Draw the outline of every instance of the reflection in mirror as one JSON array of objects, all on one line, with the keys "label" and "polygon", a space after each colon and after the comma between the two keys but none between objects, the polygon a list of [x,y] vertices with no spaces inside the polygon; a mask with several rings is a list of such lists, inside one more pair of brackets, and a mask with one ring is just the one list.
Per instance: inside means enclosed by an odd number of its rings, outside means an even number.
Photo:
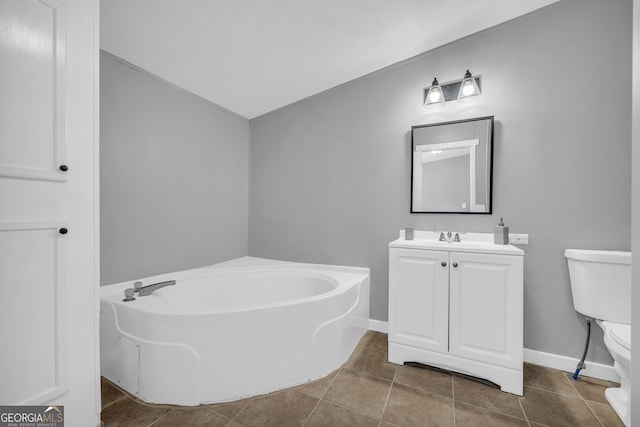
[{"label": "reflection in mirror", "polygon": [[412,127],[412,186],[411,213],[491,213],[492,154],[493,132],[493,116],[472,119]]}]

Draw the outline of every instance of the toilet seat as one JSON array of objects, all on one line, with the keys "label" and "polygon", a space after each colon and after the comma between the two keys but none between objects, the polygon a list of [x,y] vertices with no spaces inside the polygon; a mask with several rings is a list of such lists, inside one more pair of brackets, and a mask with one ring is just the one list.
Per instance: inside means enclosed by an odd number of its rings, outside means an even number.
[{"label": "toilet seat", "polygon": [[631,325],[618,323],[614,322],[602,321],[602,327],[606,334],[617,344],[626,350],[631,352]]},{"label": "toilet seat", "polygon": [[631,325],[618,324],[611,328],[610,335],[613,340],[624,348],[630,351],[631,349]]},{"label": "toilet seat", "polygon": [[631,325],[614,322],[597,320],[603,330],[604,334],[604,343],[614,360],[626,373],[625,375],[629,375],[631,355]]}]

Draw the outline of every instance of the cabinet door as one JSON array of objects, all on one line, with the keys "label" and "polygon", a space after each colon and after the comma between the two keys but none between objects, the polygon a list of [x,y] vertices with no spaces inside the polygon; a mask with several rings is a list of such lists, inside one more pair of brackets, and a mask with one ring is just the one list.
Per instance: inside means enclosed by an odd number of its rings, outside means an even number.
[{"label": "cabinet door", "polygon": [[450,353],[457,356],[512,368],[521,368],[523,347],[523,258],[519,256],[491,255],[467,253],[451,253],[450,292]]},{"label": "cabinet door", "polygon": [[418,250],[390,248],[389,308],[389,341],[434,351],[446,352],[448,347],[448,303],[449,253],[441,251]]}]

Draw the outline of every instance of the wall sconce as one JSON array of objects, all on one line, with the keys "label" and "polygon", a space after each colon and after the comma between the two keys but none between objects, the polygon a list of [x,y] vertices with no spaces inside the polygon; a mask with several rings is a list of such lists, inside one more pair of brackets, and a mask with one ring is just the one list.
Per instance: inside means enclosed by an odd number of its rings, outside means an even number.
[{"label": "wall sconce", "polygon": [[466,101],[480,95],[480,77],[473,77],[469,70],[467,70],[463,79],[441,85],[435,77],[432,84],[425,92],[424,105],[428,108],[443,106],[446,101],[450,101],[455,99],[459,101]]},{"label": "wall sconce", "polygon": [[426,95],[425,100],[425,106],[429,108],[437,107],[442,106],[446,103],[445,98],[442,88],[438,81],[435,77],[432,84],[429,88]]}]

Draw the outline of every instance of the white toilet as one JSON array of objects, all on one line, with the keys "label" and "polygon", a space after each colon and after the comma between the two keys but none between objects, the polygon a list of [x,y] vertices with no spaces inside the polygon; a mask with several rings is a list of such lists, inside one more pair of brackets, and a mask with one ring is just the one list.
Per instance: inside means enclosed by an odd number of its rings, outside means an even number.
[{"label": "white toilet", "polygon": [[629,426],[630,365],[631,351],[631,252],[567,249],[564,254],[567,259],[575,310],[584,315],[595,319],[604,332],[604,343],[614,359],[614,367],[621,380],[621,386],[617,388],[610,388],[605,391],[605,396],[625,425]]}]

